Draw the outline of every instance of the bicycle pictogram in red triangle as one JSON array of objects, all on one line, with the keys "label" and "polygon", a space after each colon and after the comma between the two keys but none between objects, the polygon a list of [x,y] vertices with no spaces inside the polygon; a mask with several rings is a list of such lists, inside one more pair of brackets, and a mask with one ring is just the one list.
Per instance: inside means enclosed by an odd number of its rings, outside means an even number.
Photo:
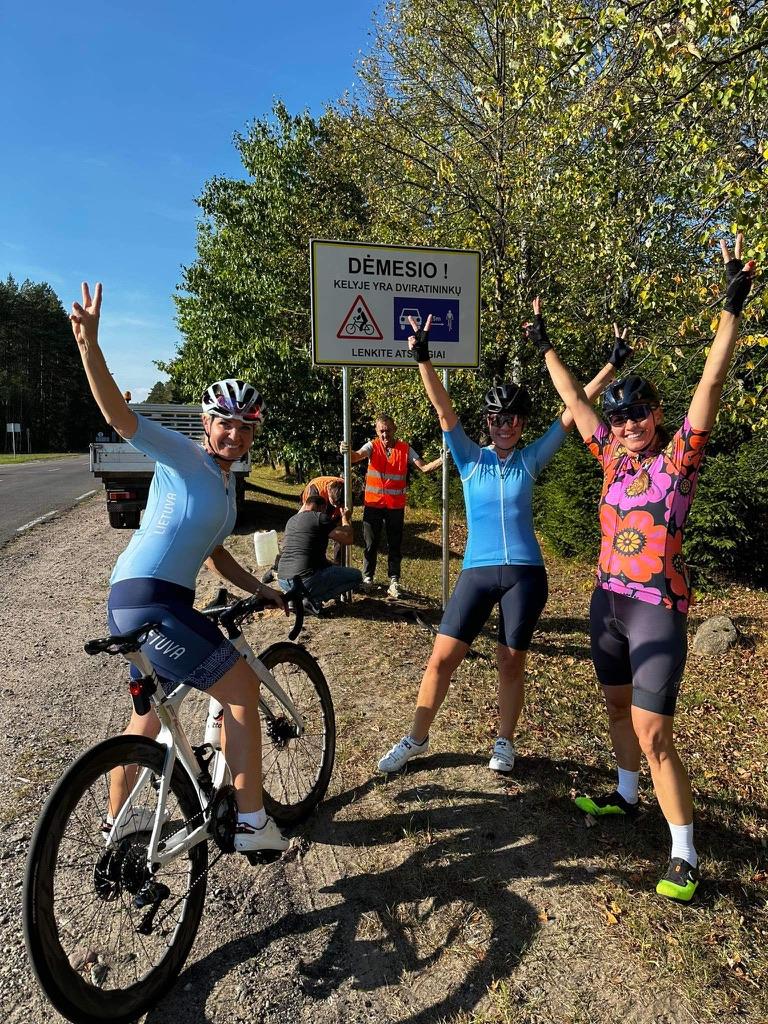
[{"label": "bicycle pictogram in red triangle", "polygon": [[383,335],[362,295],[358,294],[343,321],[337,333],[337,338],[343,340],[383,340]]}]

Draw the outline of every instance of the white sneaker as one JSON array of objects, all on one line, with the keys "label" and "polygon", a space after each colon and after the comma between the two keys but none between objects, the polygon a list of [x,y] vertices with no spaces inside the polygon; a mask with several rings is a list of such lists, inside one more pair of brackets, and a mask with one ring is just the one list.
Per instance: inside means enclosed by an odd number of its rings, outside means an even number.
[{"label": "white sneaker", "polygon": [[234,845],[235,851],[243,853],[257,853],[263,851],[273,851],[281,853],[288,849],[289,841],[271,817],[267,817],[265,825],[260,828],[256,828],[246,823],[238,821],[235,830]]},{"label": "white sneaker", "polygon": [[364,576],[361,584],[361,588],[364,592],[368,592],[372,589],[373,585],[373,578],[369,576]]},{"label": "white sneaker", "polygon": [[401,770],[410,759],[426,754],[429,748],[429,736],[421,744],[417,744],[410,736],[404,736],[400,742],[391,748],[388,752],[378,763],[378,771],[385,773],[393,773]]},{"label": "white sneaker", "polygon": [[[121,819],[117,829],[106,818],[102,824],[101,831],[107,843],[112,842],[117,843],[130,836],[142,832],[151,832],[154,825],[156,808],[147,806],[137,806],[126,812]],[[164,824],[169,818],[169,812],[166,807],[163,816]]]},{"label": "white sneaker", "polygon": [[402,596],[399,585],[399,581],[397,577],[391,577],[387,593],[389,597],[398,599]]},{"label": "white sneaker", "polygon": [[509,773],[513,771],[514,767],[516,752],[514,747],[510,740],[498,736],[495,742],[490,760],[488,766],[490,770],[503,773]]}]

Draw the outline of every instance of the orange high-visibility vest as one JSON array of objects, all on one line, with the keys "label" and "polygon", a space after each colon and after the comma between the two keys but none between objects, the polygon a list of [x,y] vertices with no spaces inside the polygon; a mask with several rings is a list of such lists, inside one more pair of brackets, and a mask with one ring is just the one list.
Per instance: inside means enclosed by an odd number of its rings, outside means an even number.
[{"label": "orange high-visibility vest", "polygon": [[373,443],[373,448],[369,457],[365,485],[365,506],[393,509],[405,508],[406,503],[409,444],[401,441],[396,442],[388,459],[385,445],[377,438]]},{"label": "orange high-visibility vest", "polygon": [[340,506],[333,505],[330,500],[328,492],[329,485],[335,482],[339,483],[343,485],[343,478],[335,476],[323,476],[312,479],[307,485],[301,495],[301,502],[302,506],[306,502],[307,498],[314,487],[319,495],[327,501],[326,514],[336,521],[340,520],[343,503],[343,498]]}]

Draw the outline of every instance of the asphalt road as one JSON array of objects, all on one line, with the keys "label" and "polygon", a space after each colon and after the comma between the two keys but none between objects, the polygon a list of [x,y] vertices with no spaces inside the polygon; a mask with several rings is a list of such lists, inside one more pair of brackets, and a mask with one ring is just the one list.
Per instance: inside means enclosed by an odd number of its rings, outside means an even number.
[{"label": "asphalt road", "polygon": [[72,506],[78,500],[102,488],[101,481],[94,479],[89,470],[89,459],[87,455],[59,459],[34,461],[15,464],[0,464],[0,545],[45,517]]}]

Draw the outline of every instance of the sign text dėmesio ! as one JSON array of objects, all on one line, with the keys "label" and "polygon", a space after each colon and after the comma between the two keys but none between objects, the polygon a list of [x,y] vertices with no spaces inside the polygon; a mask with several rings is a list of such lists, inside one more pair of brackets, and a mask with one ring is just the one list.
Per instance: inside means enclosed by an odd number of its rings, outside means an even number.
[{"label": "sign text d\u0117mesio !", "polygon": [[410,317],[421,327],[431,314],[430,351],[434,365],[446,367],[476,367],[479,363],[480,341],[479,297],[480,256],[478,251],[422,248],[319,240],[311,241],[312,322],[314,364],[355,365],[413,365],[406,340],[412,332]]}]

